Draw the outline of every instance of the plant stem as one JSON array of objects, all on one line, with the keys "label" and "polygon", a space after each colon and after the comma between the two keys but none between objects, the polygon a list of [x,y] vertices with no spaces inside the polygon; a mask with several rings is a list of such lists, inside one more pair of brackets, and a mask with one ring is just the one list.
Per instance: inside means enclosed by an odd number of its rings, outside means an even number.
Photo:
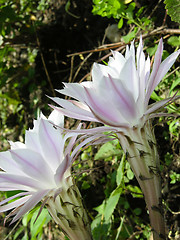
[{"label": "plant stem", "polygon": [[158,155],[155,137],[151,125],[148,121],[143,127],[139,128],[128,129],[126,133],[119,133],[118,137],[123,148],[127,153],[129,162],[144,195],[147,206],[149,212],[151,227],[152,227],[153,235],[154,240],[166,239],[165,234],[165,224],[163,214],[162,203],[161,190],[161,186],[159,157]]},{"label": "plant stem", "polygon": [[81,195],[76,185],[72,182],[72,178],[70,177],[66,180],[66,185],[64,184],[63,188],[59,195],[54,199],[54,197],[51,197],[47,202],[47,208],[51,215],[55,221],[62,229],[62,230],[67,237],[71,240],[92,240],[92,239],[88,218],[84,208],[83,207]]}]

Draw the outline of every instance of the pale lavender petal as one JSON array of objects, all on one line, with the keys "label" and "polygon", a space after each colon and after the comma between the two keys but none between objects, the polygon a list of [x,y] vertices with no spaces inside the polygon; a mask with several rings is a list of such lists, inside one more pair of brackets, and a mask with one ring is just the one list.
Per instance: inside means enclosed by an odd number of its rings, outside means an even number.
[{"label": "pale lavender petal", "polygon": [[[87,104],[88,106],[91,110],[94,115],[97,119],[98,120],[103,123],[112,126],[119,126],[119,122],[123,119],[120,112],[119,112],[117,108],[114,108],[113,104],[108,97],[108,95],[101,96],[101,97],[99,100],[95,91],[90,91],[90,90],[85,88],[87,95],[87,100],[88,100]],[[122,125],[126,125],[127,124],[126,122],[124,123],[123,121]],[[103,90],[104,89],[100,90],[103,91]]]},{"label": "pale lavender petal", "polygon": [[39,138],[37,133],[33,131],[26,131],[25,136],[25,143],[27,148],[32,150],[36,152],[41,152],[41,146],[40,148]]},{"label": "pale lavender petal", "polygon": [[156,53],[155,54],[155,55],[153,67],[149,80],[148,80],[146,89],[147,89],[145,102],[145,106],[149,105],[148,104],[148,103],[150,96],[154,89],[153,86],[155,84],[153,84],[159,68],[161,61],[163,50],[163,42],[161,37]]},{"label": "pale lavender petal", "polygon": [[[3,192],[8,191],[14,191],[19,190],[20,187],[18,185],[12,186],[12,185],[8,183],[4,183],[6,184],[3,184],[3,186],[0,186],[0,191],[5,191]],[[20,189],[24,191],[28,191],[33,190],[31,189],[26,186],[25,186]]]},{"label": "pale lavender petal", "polygon": [[135,53],[134,40],[131,42],[130,49],[130,55],[132,58],[135,64]]},{"label": "pale lavender petal", "polygon": [[4,212],[20,206],[24,204],[24,203],[28,201],[28,199],[32,196],[26,196],[24,197],[23,197],[10,203],[5,205],[6,206],[1,206],[0,208],[0,212]]},{"label": "pale lavender petal", "polygon": [[61,161],[61,159],[63,155],[63,150],[62,150],[64,146],[63,143],[63,141],[61,133],[59,129],[55,129],[52,124],[51,124],[46,120],[41,119],[39,129],[39,139],[42,151],[41,153],[42,155],[53,171],[54,172],[55,172]]},{"label": "pale lavender petal", "polygon": [[68,130],[70,129],[63,129],[67,132],[75,133],[79,134],[83,134],[81,135],[85,134],[89,135],[94,134],[98,132],[114,131],[118,131],[119,130],[120,132],[121,128],[114,127],[116,128],[109,126],[100,126],[102,127],[98,127],[87,129],[82,129],[76,130],[78,129],[72,130],[74,129]]},{"label": "pale lavender petal", "polygon": [[147,85],[150,73],[150,61],[149,54],[148,56],[145,63],[145,80],[144,78],[145,86],[145,90],[147,87]]},{"label": "pale lavender petal", "polygon": [[58,101],[54,101],[58,104],[64,108],[60,108],[50,105],[53,109],[55,109],[60,112],[64,114],[66,116],[77,119],[87,121],[97,121],[93,114],[89,111],[91,110],[88,111],[82,108],[79,108],[80,104],[79,102],[78,107],[77,106],[76,107],[77,103],[76,101],[69,101],[62,99],[58,99]]},{"label": "pale lavender petal", "polygon": [[61,127],[64,127],[64,115],[58,111],[57,110],[53,110],[49,116],[48,119],[49,121]]},{"label": "pale lavender petal", "polygon": [[[9,189],[16,187],[20,187],[17,189],[22,190],[33,191],[35,189],[40,189],[42,188],[42,184],[39,182],[33,179],[28,177],[10,174],[4,173],[5,172],[0,172],[0,188],[2,187],[8,186],[9,183]],[[6,185],[7,183],[7,186]]]},{"label": "pale lavender petal", "polygon": [[157,102],[153,104],[152,103],[152,107],[151,104],[148,109],[145,113],[145,115],[147,115],[157,110],[166,104],[172,99],[170,98],[166,99],[165,99]]},{"label": "pale lavender petal", "polygon": [[118,72],[118,77],[120,73],[120,72],[124,65],[126,61],[126,60],[122,54],[116,51],[112,51],[113,57],[110,57],[109,59],[108,66],[112,68]]},{"label": "pale lavender petal", "polygon": [[[70,133],[66,133],[66,135],[64,137],[64,141],[66,141],[70,136],[71,138],[64,152],[64,156],[68,155],[72,150],[76,141],[78,134],[76,133],[68,132]],[[77,128],[77,130],[80,130],[82,125],[81,123],[80,123]]]},{"label": "pale lavender petal", "polygon": [[73,159],[74,161],[75,157],[74,157],[79,151],[80,149],[81,151],[82,147],[83,147],[88,143],[89,143],[94,140],[102,136],[102,134],[96,134],[87,138],[77,145],[75,149],[73,151],[71,155],[71,156]]},{"label": "pale lavender petal", "polygon": [[151,95],[156,86],[157,86],[162,79],[169,70],[174,63],[176,59],[180,53],[180,49],[179,51],[177,51],[172,54],[165,59],[160,65],[156,75],[151,85],[151,87],[152,88],[148,89],[148,94]]},{"label": "pale lavender petal", "polygon": [[22,192],[17,194],[16,194],[0,202],[0,205],[2,205],[8,202],[9,201],[14,199],[15,198],[27,195],[31,195],[33,193],[31,192]]},{"label": "pale lavender petal", "polygon": [[19,168],[19,167],[15,161],[13,159],[9,151],[4,151],[6,152],[0,152],[0,168],[8,173],[12,173],[12,174],[16,173],[18,175],[25,175]]},{"label": "pale lavender petal", "polygon": [[141,55],[143,51],[143,45],[142,40],[142,36],[140,36],[140,39],[139,44],[137,48],[136,56],[137,66],[137,70],[140,66],[140,63]]},{"label": "pale lavender petal", "polygon": [[118,106],[118,107],[122,113],[124,120],[125,123],[126,121],[125,119],[130,118],[136,118],[136,105],[134,100],[130,92],[125,88],[124,87],[122,83],[116,79],[112,79],[110,75],[109,78],[104,79],[104,82],[107,86],[108,91],[111,96],[111,101],[112,101],[114,106]]},{"label": "pale lavender petal", "polygon": [[56,171],[56,174],[54,175],[54,179],[57,185],[58,187],[61,182],[64,176],[64,174],[68,168],[69,168],[72,163],[71,162],[71,158],[69,154],[65,156],[63,160],[59,166]]},{"label": "pale lavender petal", "polygon": [[125,88],[131,93],[136,102],[139,95],[139,79],[138,77],[135,63],[132,57],[132,55],[126,62],[120,74],[120,79]]},{"label": "pale lavender petal", "polygon": [[19,164],[19,168],[28,175],[33,178],[40,181],[42,184],[42,186],[52,184],[53,179],[52,178],[53,173],[51,169],[50,170],[50,165],[47,165],[47,164],[39,153],[33,151],[29,149],[17,149],[15,150],[10,150],[10,152],[14,160]]},{"label": "pale lavender petal", "polygon": [[[108,66],[100,64],[95,63],[93,64],[92,73],[93,87],[98,88],[100,84],[101,84],[103,79],[106,75],[106,78],[109,74],[114,77],[118,78],[119,74],[119,70],[118,72],[116,68],[114,68],[110,67],[112,66]],[[85,87],[87,88],[86,85]]]},{"label": "pale lavender petal", "polygon": [[78,100],[81,101],[85,100],[84,99],[84,89],[82,84],[74,83],[64,83],[65,87],[64,89],[60,90],[55,90],[60,93],[68,96]]},{"label": "pale lavender petal", "polygon": [[38,192],[33,194],[20,209],[16,215],[13,219],[11,223],[11,224],[18,220],[20,218],[26,213],[34,207],[37,203],[41,201],[46,194],[48,194],[49,190],[41,190],[43,191],[38,191]]},{"label": "pale lavender petal", "polygon": [[15,142],[9,141],[10,146],[11,144],[11,149],[25,148],[26,148],[26,145],[24,143],[20,142]]},{"label": "pale lavender petal", "polygon": [[148,109],[145,114],[146,115],[151,113],[154,112],[160,108],[165,106],[166,104],[167,106],[167,102],[169,104],[180,98],[180,95],[176,96],[175,95],[172,97],[170,97],[154,103],[148,106]]},{"label": "pale lavender petal", "polygon": [[127,60],[130,56],[130,50],[128,45],[126,45],[125,59]]}]

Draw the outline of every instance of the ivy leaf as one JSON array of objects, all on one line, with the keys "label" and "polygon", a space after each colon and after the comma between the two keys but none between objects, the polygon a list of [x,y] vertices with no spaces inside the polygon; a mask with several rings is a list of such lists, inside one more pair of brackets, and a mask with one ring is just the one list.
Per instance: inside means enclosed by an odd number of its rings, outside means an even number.
[{"label": "ivy leaf", "polygon": [[168,10],[168,14],[171,18],[171,20],[176,22],[180,23],[180,1],[178,0],[166,0],[163,2],[167,5],[164,7]]}]

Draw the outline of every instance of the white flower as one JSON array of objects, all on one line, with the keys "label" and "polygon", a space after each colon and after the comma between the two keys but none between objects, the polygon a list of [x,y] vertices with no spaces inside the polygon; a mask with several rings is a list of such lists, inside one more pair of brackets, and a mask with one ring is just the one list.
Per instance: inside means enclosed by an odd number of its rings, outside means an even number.
[{"label": "white flower", "polygon": [[[77,135],[76,133],[68,133],[63,135],[61,129],[57,129],[53,124],[63,127],[64,118],[62,114],[58,113],[57,111],[53,111],[47,120],[42,113],[39,119],[34,121],[34,129],[26,131],[25,138],[25,144],[18,142],[10,142],[11,149],[5,152],[0,152],[0,167],[3,171],[0,172],[0,191],[7,191],[20,190],[23,191],[0,202],[0,212],[12,210],[9,216],[15,215],[12,221],[13,223],[20,218],[35,206],[38,202],[42,202],[42,206],[40,210],[39,215],[45,204],[56,222],[59,224],[70,239],[91,239],[87,217],[81,201],[81,195],[71,176],[71,168],[74,158],[83,144],[72,151],[72,149],[76,141]],[[12,199],[16,199],[14,202],[6,203]],[[68,144],[65,143],[69,140]]]},{"label": "white flower", "polygon": [[73,98],[77,100],[66,100],[55,97],[51,99],[61,106],[61,108],[53,107],[68,117],[89,121],[101,122],[102,123],[117,128],[131,128],[143,123],[154,116],[154,112],[156,111],[170,101],[169,98],[148,106],[148,103],[151,95],[155,88],[166,74],[175,61],[180,52],[180,50],[172,54],[161,63],[161,61],[163,50],[163,43],[161,38],[155,56],[152,71],[150,74],[150,58],[144,56],[142,40],[141,38],[139,45],[135,54],[134,42],[132,42],[130,48],[127,45],[125,56],[118,52],[112,52],[114,57],[110,57],[108,66],[94,63],[92,70],[92,81],[87,81],[80,84],[78,83],[64,83],[65,87],[63,90],[58,90],[58,92]]}]

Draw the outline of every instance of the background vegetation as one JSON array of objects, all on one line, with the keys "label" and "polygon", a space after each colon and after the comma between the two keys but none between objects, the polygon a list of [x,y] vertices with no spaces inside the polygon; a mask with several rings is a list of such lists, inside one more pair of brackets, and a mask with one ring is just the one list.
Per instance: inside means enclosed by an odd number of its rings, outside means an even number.
[{"label": "background vegetation", "polygon": [[[163,36],[164,46],[163,59],[179,48],[180,43],[178,19],[178,7],[174,8],[171,1],[164,1],[118,0],[67,0],[48,0],[0,0],[0,151],[8,150],[9,146],[7,140],[18,141],[23,141],[25,129],[32,127],[32,119],[37,117],[40,110],[45,114],[49,114],[51,110],[47,104],[51,102],[45,95],[56,96],[55,88],[62,89],[62,82],[77,82],[90,79],[90,70],[93,62],[99,62],[108,61],[109,49],[117,49],[124,53],[125,45],[142,34],[146,52],[153,58],[159,39]],[[78,185],[82,193],[87,210],[92,223],[92,229],[94,240],[119,239],[150,239],[150,228],[148,215],[142,193],[118,142],[112,141],[96,148],[90,147],[83,151],[73,170],[76,176]],[[160,154],[163,191],[163,202],[169,239],[180,239],[180,226],[178,219],[180,212],[179,205],[180,157],[179,136],[180,123],[178,118],[161,119],[154,119],[154,126]],[[0,239],[7,239],[12,240],[59,239],[63,235],[50,217],[45,208],[34,225],[39,206],[14,225],[3,224],[5,214],[0,214]],[[158,101],[165,97],[172,96],[176,93],[180,94],[180,81],[179,64],[177,60],[176,63],[154,92],[151,101]],[[168,112],[180,113],[180,102],[179,101],[167,108]],[[73,128],[77,121],[66,118],[66,127]],[[10,196],[12,192],[0,194],[0,199]]]}]

